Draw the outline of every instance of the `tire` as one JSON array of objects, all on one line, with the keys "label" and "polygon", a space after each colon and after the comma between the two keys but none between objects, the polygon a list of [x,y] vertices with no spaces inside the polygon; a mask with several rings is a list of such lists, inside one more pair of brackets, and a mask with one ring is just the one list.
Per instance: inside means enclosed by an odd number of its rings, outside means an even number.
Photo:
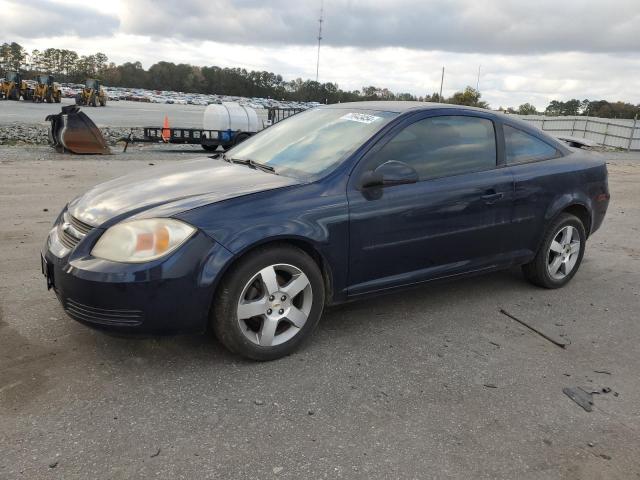
[{"label": "tire", "polygon": [[240,133],[235,136],[233,143],[234,146],[239,144],[241,143],[250,137],[251,136],[247,133]]},{"label": "tire", "polygon": [[[526,279],[535,285],[549,289],[560,288],[567,284],[576,274],[580,266],[586,246],[586,235],[584,225],[576,216],[566,213],[561,213],[548,227],[535,258],[529,263],[522,267]],[[555,274],[551,272],[556,270]]]},{"label": "tire", "polygon": [[[255,249],[231,268],[222,281],[214,301],[211,320],[214,333],[224,346],[232,352],[257,361],[268,361],[277,359],[292,353],[313,331],[317,325],[323,310],[325,297],[323,277],[316,263],[301,249],[284,244]],[[246,313],[242,314],[242,304]],[[256,312],[254,316],[244,317]],[[294,298],[288,296],[290,291]],[[246,309],[247,305],[255,307]]]},{"label": "tire", "polygon": [[201,144],[201,146],[205,151],[214,152],[217,150],[218,146],[216,145],[207,145]]}]

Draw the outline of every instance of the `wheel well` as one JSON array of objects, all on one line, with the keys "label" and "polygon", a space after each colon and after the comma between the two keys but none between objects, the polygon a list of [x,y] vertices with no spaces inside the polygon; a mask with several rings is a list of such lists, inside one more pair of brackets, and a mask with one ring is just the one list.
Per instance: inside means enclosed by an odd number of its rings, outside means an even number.
[{"label": "wheel well", "polygon": [[[294,246],[302,250],[312,258],[320,270],[325,284],[325,303],[330,303],[333,296],[333,284],[331,268],[324,258],[310,242],[298,239],[278,239],[261,243],[253,246],[244,251],[233,260],[225,269],[223,276],[227,274],[235,264],[248,254],[257,249],[278,245],[287,245]],[[214,300],[221,282],[219,281],[214,294]]]},{"label": "wheel well", "polygon": [[573,215],[577,217],[582,223],[585,229],[585,233],[588,238],[591,230],[591,217],[590,213],[586,207],[582,205],[578,204],[574,204],[567,207],[563,210],[563,213],[568,213]]}]

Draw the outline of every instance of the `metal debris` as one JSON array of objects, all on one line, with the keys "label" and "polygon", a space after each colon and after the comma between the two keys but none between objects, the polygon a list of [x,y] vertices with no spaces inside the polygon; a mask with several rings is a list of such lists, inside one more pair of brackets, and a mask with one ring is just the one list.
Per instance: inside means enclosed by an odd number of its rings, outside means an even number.
[{"label": "metal debris", "polygon": [[62,106],[61,113],[47,116],[46,120],[51,122],[50,131],[51,146],[61,153],[69,152],[80,154],[109,154],[111,153],[101,132],[92,120],[75,105]]},{"label": "metal debris", "polygon": [[571,343],[563,343],[556,340],[552,338],[528,324],[522,320],[516,317],[505,310],[500,308],[500,313],[505,315],[531,330],[550,342],[559,347],[564,349],[564,348]]},{"label": "metal debris", "polygon": [[593,396],[591,392],[584,389],[580,387],[563,387],[563,392],[576,403],[582,407],[585,411],[590,412],[592,411],[593,403]]}]

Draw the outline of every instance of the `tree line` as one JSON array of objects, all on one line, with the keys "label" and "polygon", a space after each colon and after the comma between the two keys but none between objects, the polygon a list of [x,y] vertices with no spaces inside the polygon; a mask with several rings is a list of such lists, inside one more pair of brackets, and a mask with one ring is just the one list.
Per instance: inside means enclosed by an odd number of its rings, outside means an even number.
[{"label": "tree line", "polygon": [[522,104],[516,109],[510,107],[506,109],[499,108],[508,113],[514,113],[524,115],[570,116],[589,116],[605,118],[610,118],[631,119],[640,117],[640,105],[634,105],[630,103],[621,101],[615,102],[611,102],[604,100],[591,101],[587,99],[582,100],[574,99],[566,101],[561,101],[555,100],[551,101],[544,111],[537,111],[536,107],[528,103]]},{"label": "tree line", "polygon": [[0,44],[0,76],[9,71],[21,71],[27,75],[34,75],[42,73],[53,74],[59,82],[83,83],[86,78],[98,78],[106,85],[111,86],[196,93],[219,94],[232,96],[273,98],[284,100],[329,103],[370,100],[431,101],[476,106],[488,109],[488,104],[480,99],[480,93],[470,87],[447,98],[442,98],[437,94],[418,96],[408,93],[395,93],[386,88],[366,85],[359,90],[342,90],[338,84],[330,82],[324,83],[299,78],[287,81],[280,75],[265,71],[251,71],[241,68],[226,68],[215,66],[202,67],[161,61],[145,70],[140,62],[127,62],[118,66],[103,53],[99,52],[93,55],[81,56],[72,50],[51,48],[29,52],[16,42]]},{"label": "tree line", "polygon": [[340,89],[336,83],[298,79],[287,81],[280,75],[265,71],[250,71],[243,68],[224,68],[216,66],[203,67],[167,62],[158,62],[146,70],[140,62],[129,62],[119,65],[109,61],[107,56],[100,52],[93,55],[81,56],[72,50],[51,48],[41,51],[36,49],[29,53],[18,42],[0,44],[0,77],[8,71],[20,71],[29,75],[41,73],[53,74],[58,82],[83,83],[86,78],[98,78],[106,85],[110,86],[197,93],[218,94],[247,97],[260,97],[299,101],[315,101],[327,103],[380,99],[385,100],[425,100],[409,93],[395,93],[386,88],[368,86],[358,90],[349,91]]},{"label": "tree line", "polygon": [[[366,85],[359,90],[342,90],[335,82],[322,83],[307,79],[284,80],[281,75],[265,71],[252,71],[241,68],[226,68],[215,66],[202,67],[168,62],[159,62],[146,69],[138,62],[127,62],[118,66],[103,53],[82,56],[71,50],[51,48],[29,52],[16,42],[0,44],[0,78],[8,71],[21,71],[28,76],[43,73],[53,74],[59,82],[84,83],[86,78],[98,78],[109,86],[248,97],[268,97],[281,100],[328,103],[370,100],[391,100],[428,101],[489,108],[488,104],[481,99],[481,93],[471,86],[446,98],[436,93],[419,96],[408,93],[395,93],[386,88]],[[564,102],[553,100],[543,112],[538,112],[535,106],[526,103],[516,108],[499,109],[510,113],[558,115],[583,115],[613,118],[633,118],[640,113],[640,106],[622,102],[574,100]]]}]

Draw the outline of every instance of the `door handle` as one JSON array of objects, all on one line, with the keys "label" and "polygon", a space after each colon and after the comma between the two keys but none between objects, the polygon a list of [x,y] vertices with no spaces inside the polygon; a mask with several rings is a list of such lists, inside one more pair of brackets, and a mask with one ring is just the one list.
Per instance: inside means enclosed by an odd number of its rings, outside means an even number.
[{"label": "door handle", "polygon": [[492,193],[486,194],[482,196],[483,201],[487,204],[493,204],[504,197],[504,193],[498,192],[500,193]]}]

